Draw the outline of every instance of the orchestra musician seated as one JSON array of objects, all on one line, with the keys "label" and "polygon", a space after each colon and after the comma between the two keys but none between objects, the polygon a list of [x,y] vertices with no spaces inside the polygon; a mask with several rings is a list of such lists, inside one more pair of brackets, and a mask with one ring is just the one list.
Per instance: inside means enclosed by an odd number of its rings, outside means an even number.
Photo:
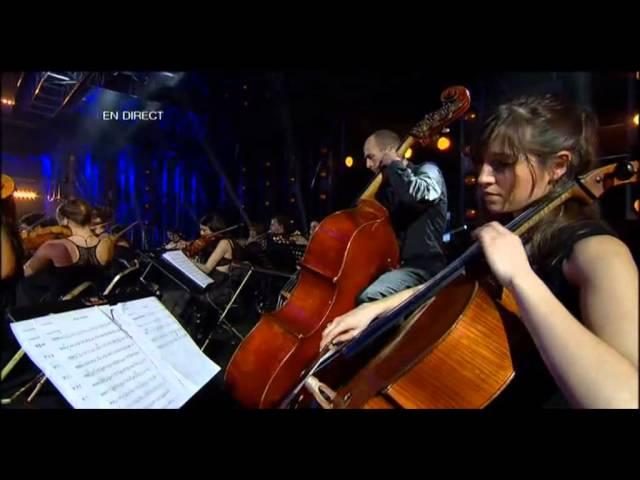
[{"label": "orchestra musician seated", "polygon": [[24,279],[18,287],[18,305],[29,304],[55,300],[83,282],[88,281],[100,286],[105,280],[106,271],[104,267],[112,261],[114,249],[107,237],[98,238],[91,229],[92,207],[82,199],[73,199],[66,201],[58,207],[56,215],[59,225],[69,228],[71,235],[66,238],[50,240],[43,243],[24,266]]}]

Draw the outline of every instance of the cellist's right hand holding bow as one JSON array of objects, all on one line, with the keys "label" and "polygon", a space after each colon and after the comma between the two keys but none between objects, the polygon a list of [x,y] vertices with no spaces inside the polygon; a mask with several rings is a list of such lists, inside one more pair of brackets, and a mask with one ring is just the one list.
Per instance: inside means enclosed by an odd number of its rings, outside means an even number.
[{"label": "cellist's right hand holding bow", "polygon": [[473,237],[479,241],[488,264],[494,274],[503,286],[508,288],[512,288],[514,283],[514,279],[529,275],[534,273],[529,263],[525,249],[520,238],[498,222],[491,222],[473,231]]}]

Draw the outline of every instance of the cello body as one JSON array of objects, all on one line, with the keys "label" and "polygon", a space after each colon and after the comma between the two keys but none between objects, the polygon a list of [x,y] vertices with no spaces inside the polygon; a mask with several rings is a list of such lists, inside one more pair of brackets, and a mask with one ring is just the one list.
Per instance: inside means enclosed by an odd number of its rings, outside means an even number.
[{"label": "cello body", "polygon": [[288,299],[280,309],[264,315],[234,353],[225,374],[225,383],[232,396],[244,406],[250,408],[267,408],[275,406],[297,382],[300,374],[317,355],[322,332],[326,325],[336,317],[353,309],[358,294],[383,273],[397,266],[399,254],[398,245],[386,209],[373,200],[364,199],[354,208],[334,213],[324,219],[312,237],[300,266],[299,279]]},{"label": "cello body", "polygon": [[[507,387],[516,374],[518,361],[532,349],[533,345],[519,318],[515,302],[505,290],[500,296],[473,279],[462,278],[447,287],[429,303],[413,314],[387,344],[337,390],[331,408],[474,409],[486,407]],[[341,384],[336,373],[349,371],[343,363],[335,363],[336,370],[329,369],[317,377],[323,383]],[[298,404],[308,406],[312,396],[305,395]]]}]

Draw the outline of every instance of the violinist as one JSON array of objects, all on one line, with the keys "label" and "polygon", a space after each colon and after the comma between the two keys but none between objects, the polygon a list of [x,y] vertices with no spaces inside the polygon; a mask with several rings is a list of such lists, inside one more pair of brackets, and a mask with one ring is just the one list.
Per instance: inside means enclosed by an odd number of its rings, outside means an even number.
[{"label": "violinist", "polygon": [[162,247],[166,250],[180,250],[184,249],[188,246],[188,242],[184,238],[184,237],[181,233],[176,231],[168,230],[167,235],[169,241]]},{"label": "violinist", "polygon": [[288,238],[291,232],[291,220],[289,217],[282,215],[277,215],[271,218],[269,231],[272,238],[281,243],[288,241]]},{"label": "violinist", "polygon": [[[498,281],[512,293],[518,305],[521,320],[535,343],[544,374],[527,383],[523,394],[539,399],[540,407],[613,408],[638,408],[638,269],[629,250],[598,217],[594,209],[570,200],[549,214],[529,232],[524,241],[494,220],[475,231],[488,265]],[[489,220],[516,216],[534,202],[545,199],[557,189],[593,168],[596,158],[597,121],[593,115],[579,107],[552,96],[525,96],[501,105],[485,124],[476,157],[479,172],[478,185],[482,206]],[[415,287],[378,301],[364,304],[333,321],[323,333],[322,346],[347,340],[358,334],[379,314],[397,305],[416,291]]]},{"label": "violinist", "polygon": [[68,228],[71,234],[66,238],[45,241],[24,266],[25,279],[19,287],[19,303],[37,303],[41,301],[52,301],[84,281],[100,281],[104,266],[110,263],[113,257],[113,246],[108,238],[98,238],[90,228],[92,209],[88,203],[80,199],[67,200],[58,207],[56,214],[60,226]]},{"label": "violinist", "polygon": [[128,232],[128,228],[120,224],[114,224],[111,229],[111,235],[115,238],[114,255],[114,259],[121,259],[130,262],[134,260],[135,256],[135,252],[130,243],[124,236],[120,236],[126,229]]},{"label": "violinist", "polygon": [[91,229],[95,236],[99,237],[107,232],[107,225],[113,222],[114,218],[114,214],[112,209],[108,207],[102,206],[96,206],[93,210],[92,214],[91,225]]},{"label": "violinist", "polygon": [[269,233],[266,245],[266,254],[275,269],[292,273],[296,271],[297,259],[291,247],[295,242],[291,239],[292,229],[292,222],[289,217],[282,215],[277,215],[271,218]]},{"label": "violinist", "polygon": [[215,214],[211,214],[203,217],[200,221],[200,237],[199,241],[204,245],[194,263],[205,273],[210,274],[215,271],[222,273],[228,273],[229,267],[233,260],[234,243],[228,235],[215,233],[225,229],[226,226],[224,220],[219,216]]}]

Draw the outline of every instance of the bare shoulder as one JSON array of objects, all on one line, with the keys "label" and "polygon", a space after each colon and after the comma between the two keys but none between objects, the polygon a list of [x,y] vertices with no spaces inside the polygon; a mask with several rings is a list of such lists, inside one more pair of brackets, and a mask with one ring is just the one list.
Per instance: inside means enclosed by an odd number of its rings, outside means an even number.
[{"label": "bare shoulder", "polygon": [[565,277],[580,290],[580,308],[583,324],[602,340],[626,358],[637,367],[638,363],[638,270],[630,251],[623,242],[609,235],[601,235],[583,239],[575,244],[572,256],[563,264]]},{"label": "bare shoulder", "polygon": [[587,281],[595,281],[602,277],[623,281],[627,278],[637,277],[638,271],[631,253],[626,245],[620,240],[610,235],[597,235],[580,240],[575,245],[572,253],[565,263],[564,271],[569,281],[575,284],[582,284]]},{"label": "bare shoulder", "polygon": [[55,239],[51,240],[48,240],[37,250],[41,253],[56,253],[62,250],[67,250],[74,245],[70,240],[66,239]]}]

